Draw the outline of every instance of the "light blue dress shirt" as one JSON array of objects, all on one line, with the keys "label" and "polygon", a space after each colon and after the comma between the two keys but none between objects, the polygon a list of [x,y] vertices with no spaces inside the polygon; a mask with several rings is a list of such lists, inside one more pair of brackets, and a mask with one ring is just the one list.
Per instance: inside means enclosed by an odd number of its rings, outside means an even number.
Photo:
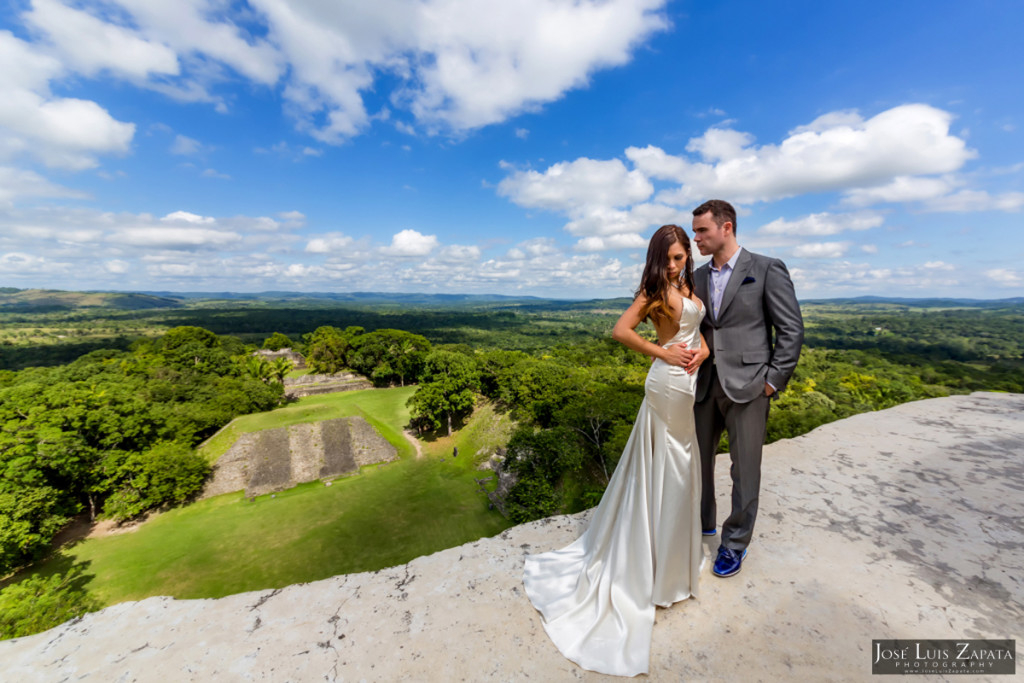
[{"label": "light blue dress shirt", "polygon": [[736,263],[743,248],[739,246],[735,252],[726,264],[719,268],[715,266],[714,259],[710,265],[710,287],[712,310],[712,314],[717,321],[720,310],[723,294],[731,278]]}]

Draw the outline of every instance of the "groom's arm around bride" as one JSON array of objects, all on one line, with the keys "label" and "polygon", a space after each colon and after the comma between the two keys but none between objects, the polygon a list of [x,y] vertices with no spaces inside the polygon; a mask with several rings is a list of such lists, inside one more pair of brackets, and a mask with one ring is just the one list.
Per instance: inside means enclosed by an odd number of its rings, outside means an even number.
[{"label": "groom's arm around bride", "polygon": [[803,340],[803,322],[791,278],[783,261],[744,250],[736,240],[736,211],[724,200],[709,200],[693,211],[694,240],[702,255],[711,255],[713,260],[694,271],[694,288],[708,310],[701,329],[712,356],[699,369],[695,409],[702,470],[701,521],[705,536],[716,534],[717,516],[714,486],[714,457],[723,430],[728,433],[733,487],[731,512],[722,525],[721,544],[713,571],[717,576],[731,576],[739,571],[751,539],[758,508],[761,457],[771,396],[784,389],[796,367]]}]

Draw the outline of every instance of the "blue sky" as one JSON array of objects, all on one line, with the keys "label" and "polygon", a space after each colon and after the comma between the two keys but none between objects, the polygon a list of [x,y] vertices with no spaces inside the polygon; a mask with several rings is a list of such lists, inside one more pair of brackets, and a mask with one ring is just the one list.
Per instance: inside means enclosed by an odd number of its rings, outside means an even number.
[{"label": "blue sky", "polygon": [[784,259],[802,298],[872,295],[999,298],[1024,294],[1024,172],[1022,3],[929,1],[892,3],[492,0],[351,1],[325,0],[22,0],[0,8],[0,285],[28,288],[200,291],[357,291],[494,293],[580,298],[628,295],[637,284],[648,236],[662,223],[690,224],[692,208],[711,196],[731,200],[740,210],[738,237],[744,247]]}]

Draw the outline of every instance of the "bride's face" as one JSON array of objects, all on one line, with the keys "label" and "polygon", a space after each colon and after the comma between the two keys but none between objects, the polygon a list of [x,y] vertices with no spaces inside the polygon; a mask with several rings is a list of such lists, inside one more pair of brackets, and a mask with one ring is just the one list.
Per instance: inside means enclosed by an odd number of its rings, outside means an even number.
[{"label": "bride's face", "polygon": [[677,282],[680,276],[684,271],[687,259],[687,254],[681,243],[676,242],[671,244],[668,250],[668,261],[666,273],[670,282]]}]

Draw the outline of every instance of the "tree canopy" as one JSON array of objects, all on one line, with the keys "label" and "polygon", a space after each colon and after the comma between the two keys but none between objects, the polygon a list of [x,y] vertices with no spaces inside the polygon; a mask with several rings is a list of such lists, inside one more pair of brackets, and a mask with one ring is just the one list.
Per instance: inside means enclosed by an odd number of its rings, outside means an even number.
[{"label": "tree canopy", "polygon": [[270,409],[281,401],[283,389],[279,383],[265,382],[240,371],[237,359],[247,355],[243,344],[196,327],[180,327],[155,340],[136,343],[131,351],[104,350],[92,352],[63,367],[28,369],[5,376],[0,384],[0,572],[5,572],[37,556],[70,518],[83,510],[122,521],[159,506],[184,502],[201,488],[210,466],[192,450],[195,445],[239,414]]},{"label": "tree canopy", "polygon": [[435,431],[445,424],[448,437],[452,432],[453,420],[464,416],[470,412],[474,404],[474,396],[479,387],[479,374],[473,359],[463,354],[445,350],[435,350],[426,356],[419,387],[409,401],[413,419]]}]

